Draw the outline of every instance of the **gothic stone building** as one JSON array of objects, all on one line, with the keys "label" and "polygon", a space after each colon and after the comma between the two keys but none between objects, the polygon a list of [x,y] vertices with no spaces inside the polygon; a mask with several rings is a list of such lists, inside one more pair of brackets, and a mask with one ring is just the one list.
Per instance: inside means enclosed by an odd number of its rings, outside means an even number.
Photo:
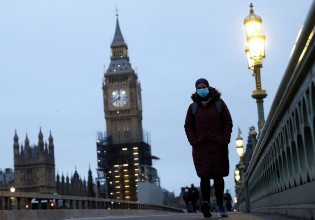
[{"label": "gothic stone building", "polygon": [[88,182],[86,182],[85,178],[83,181],[81,177],[80,177],[76,169],[75,172],[71,177],[71,180],[67,174],[66,178],[62,173],[61,178],[57,172],[56,188],[57,186],[57,193],[61,195],[81,196],[84,197],[88,196],[89,197],[95,197],[95,195],[93,187],[94,187],[92,173],[91,169],[89,169],[88,174]]},{"label": "gothic stone building", "polygon": [[26,134],[25,142],[24,146],[18,142],[19,138],[15,130],[14,139],[14,155],[15,185],[16,191],[25,192],[52,193],[56,193],[55,170],[54,145],[53,140],[51,133],[48,139],[48,145],[43,139],[43,135],[40,128],[38,139],[38,145],[30,146],[28,137]]},{"label": "gothic stone building", "polygon": [[19,143],[19,139],[15,130],[14,139],[14,174],[11,169],[6,169],[6,176],[0,169],[0,189],[7,189],[12,185],[14,185],[17,191],[24,192],[53,193],[58,193],[62,195],[82,196],[95,197],[92,173],[91,169],[89,169],[87,182],[81,178],[76,170],[71,178],[62,174],[61,178],[58,173],[55,181],[55,169],[54,146],[52,134],[49,135],[48,142],[44,142],[41,128],[38,136],[38,145],[30,146],[28,137],[26,134],[24,145]]}]

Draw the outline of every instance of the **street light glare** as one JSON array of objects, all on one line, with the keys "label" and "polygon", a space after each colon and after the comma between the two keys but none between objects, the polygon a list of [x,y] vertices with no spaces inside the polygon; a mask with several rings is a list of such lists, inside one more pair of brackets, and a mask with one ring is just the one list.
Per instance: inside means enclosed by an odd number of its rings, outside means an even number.
[{"label": "street light glare", "polygon": [[247,56],[248,68],[253,70],[254,68],[254,61],[250,56],[250,54],[248,46],[247,45],[245,51]]},{"label": "street light glare", "polygon": [[236,175],[238,176],[235,176],[236,181],[239,182],[240,178],[240,175]]},{"label": "street light glare", "polygon": [[243,145],[243,139],[240,137],[239,136],[236,140],[236,143],[237,147],[242,147]]},{"label": "street light glare", "polygon": [[244,148],[242,147],[237,147],[237,153],[239,157],[243,157],[244,155]]},{"label": "street light glare", "polygon": [[256,32],[261,33],[262,31],[262,21],[261,17],[255,14],[254,13],[253,9],[253,5],[251,2],[250,7],[250,13],[246,18],[245,16],[244,23],[245,29],[247,37],[251,36]]},{"label": "street light glare", "polygon": [[245,27],[246,33],[247,36],[251,36],[256,32],[260,33],[261,31],[262,33],[262,27],[261,18],[260,20],[256,18],[252,18],[251,20],[245,23]]},{"label": "street light glare", "polygon": [[238,176],[240,173],[238,169],[236,170],[235,171],[235,176]]},{"label": "street light glare", "polygon": [[250,58],[261,62],[262,58],[265,58],[265,36],[263,33],[255,32],[255,34],[251,36],[248,37],[248,44],[250,56]]}]

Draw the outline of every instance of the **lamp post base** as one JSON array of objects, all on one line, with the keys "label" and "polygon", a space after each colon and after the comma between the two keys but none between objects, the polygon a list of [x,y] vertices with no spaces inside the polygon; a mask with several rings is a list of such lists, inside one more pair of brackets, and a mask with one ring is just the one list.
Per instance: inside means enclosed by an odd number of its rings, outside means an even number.
[{"label": "lamp post base", "polygon": [[260,132],[265,123],[264,114],[263,99],[267,97],[267,95],[266,90],[254,90],[252,96],[255,100],[256,99],[258,114],[258,131]]}]

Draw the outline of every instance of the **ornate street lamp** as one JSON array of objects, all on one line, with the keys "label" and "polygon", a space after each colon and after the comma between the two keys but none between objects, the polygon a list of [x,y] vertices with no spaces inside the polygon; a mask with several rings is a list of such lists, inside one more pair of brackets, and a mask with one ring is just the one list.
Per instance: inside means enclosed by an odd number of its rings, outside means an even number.
[{"label": "ornate street lamp", "polygon": [[10,187],[10,192],[14,193],[15,192],[15,188],[13,187],[14,186]]},{"label": "ornate street lamp", "polygon": [[[235,198],[237,201],[240,185],[241,185],[241,181],[239,180],[241,180],[240,171],[238,167],[240,166],[238,165],[236,165],[235,174],[235,184],[236,182],[235,189]],[[237,208],[237,203],[235,200],[235,205]]]},{"label": "ornate street lamp", "polygon": [[239,168],[245,168],[245,166],[243,164],[244,150],[243,143],[243,139],[240,135],[240,134],[239,132],[237,139],[236,137],[236,141],[237,153],[240,158],[240,164]]},{"label": "ornate street lamp", "polygon": [[258,128],[260,132],[265,122],[264,115],[263,99],[267,96],[266,91],[261,89],[261,83],[260,68],[262,68],[262,59],[265,58],[265,36],[262,32],[262,18],[255,14],[254,15],[253,6],[251,2],[250,7],[250,14],[244,19],[244,23],[247,39],[247,44],[245,50],[247,58],[248,68],[253,70],[253,74],[255,78],[256,86],[256,90],[253,91],[252,96],[255,100],[256,99],[258,111]]},{"label": "ornate street lamp", "polygon": [[241,138],[239,134],[238,137],[236,139],[237,153],[239,157],[243,157],[244,155],[243,141],[242,136]]},{"label": "ornate street lamp", "polygon": [[235,178],[236,182],[239,182],[240,180],[240,172],[237,168],[235,171]]},{"label": "ornate street lamp", "polygon": [[243,157],[244,155],[243,141],[242,137],[238,136],[236,139],[237,151],[237,153],[239,157]]},{"label": "ornate street lamp", "polygon": [[[10,197],[11,201],[11,209],[14,209],[15,205],[15,197],[13,196]],[[15,192],[15,187],[13,186],[10,187],[10,192],[13,193]]]}]

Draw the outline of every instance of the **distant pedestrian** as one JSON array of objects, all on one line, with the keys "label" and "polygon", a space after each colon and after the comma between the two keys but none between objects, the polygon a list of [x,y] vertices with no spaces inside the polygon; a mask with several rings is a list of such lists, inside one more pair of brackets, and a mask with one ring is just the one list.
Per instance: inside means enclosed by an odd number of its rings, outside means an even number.
[{"label": "distant pedestrian", "polygon": [[195,185],[193,184],[191,184],[191,188],[189,190],[191,198],[193,208],[193,212],[197,212],[197,201],[199,197],[199,190],[193,186]]},{"label": "distant pedestrian", "polygon": [[229,172],[228,145],[229,144],[232,130],[232,120],[228,109],[225,103],[221,98],[221,95],[215,88],[211,87],[206,79],[201,78],[197,80],[195,84],[196,92],[191,97],[193,102],[188,109],[185,121],[185,130],[188,140],[192,147],[193,160],[197,174],[201,179],[201,183],[200,184],[203,202],[201,204],[200,209],[203,213],[204,217],[211,217],[210,208],[210,179],[214,179],[214,184],[219,216],[228,216],[223,205],[224,181],[223,177],[228,176]]},{"label": "distant pedestrian", "polygon": [[224,199],[226,207],[226,208],[228,211],[232,211],[232,198],[230,194],[228,189],[227,189],[225,194],[224,195]]},{"label": "distant pedestrian", "polygon": [[188,187],[186,187],[183,194],[183,199],[185,203],[187,212],[193,212],[193,208],[191,196],[190,192]]}]

